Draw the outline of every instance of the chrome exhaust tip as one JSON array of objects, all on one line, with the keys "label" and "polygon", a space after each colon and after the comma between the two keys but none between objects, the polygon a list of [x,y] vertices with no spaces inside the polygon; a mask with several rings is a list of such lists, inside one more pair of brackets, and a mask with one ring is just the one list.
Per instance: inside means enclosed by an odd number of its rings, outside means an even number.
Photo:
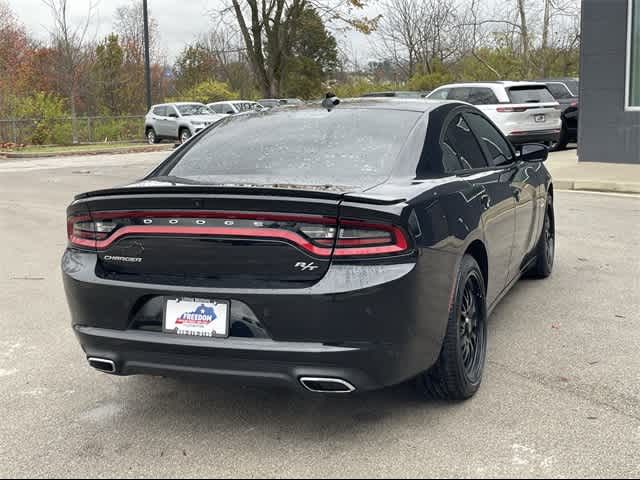
[{"label": "chrome exhaust tip", "polygon": [[89,357],[88,360],[90,366],[97,370],[107,373],[116,373],[116,367],[115,362],[107,359],[93,357]]},{"label": "chrome exhaust tip", "polygon": [[316,393],[345,394],[354,392],[356,389],[353,385],[346,381],[341,379],[331,378],[300,377],[300,382],[304,388],[311,392]]}]

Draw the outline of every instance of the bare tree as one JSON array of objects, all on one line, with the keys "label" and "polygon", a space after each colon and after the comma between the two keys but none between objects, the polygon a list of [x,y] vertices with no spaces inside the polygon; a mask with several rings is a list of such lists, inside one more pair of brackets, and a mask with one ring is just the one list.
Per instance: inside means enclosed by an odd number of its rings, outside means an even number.
[{"label": "bare tree", "polygon": [[529,70],[529,54],[530,44],[529,31],[527,19],[527,9],[525,0],[517,0],[517,8],[520,24],[519,22],[520,38],[520,44],[524,74],[528,76]]},{"label": "bare tree", "polygon": [[386,0],[383,5],[384,13],[377,31],[377,35],[380,40],[379,52],[382,58],[390,58],[408,79],[414,74],[421,44],[422,31],[421,31],[422,23],[421,19],[424,12],[424,2],[411,0]]},{"label": "bare tree", "polygon": [[[144,26],[142,1],[135,4],[120,7],[116,9],[114,23],[114,27],[124,48],[126,57],[124,62],[136,64],[142,64],[144,61]],[[162,55],[158,46],[159,28],[157,20],[151,15],[149,17],[149,35],[150,51],[152,63],[157,62]]]},{"label": "bare tree", "polygon": [[307,6],[312,6],[324,18],[343,23],[364,32],[370,32],[375,26],[377,19],[357,18],[352,15],[353,8],[362,9],[365,4],[365,0],[231,0],[230,5],[219,13],[223,16],[229,13],[234,15],[246,49],[247,57],[263,95],[275,97],[280,95],[291,48],[291,40],[295,35],[301,15]]},{"label": "bare tree", "polygon": [[456,22],[456,2],[443,2],[439,0],[386,0],[383,5],[384,11],[376,35],[379,40],[376,50],[381,58],[393,60],[396,65],[404,74],[408,78],[412,77],[418,68],[423,72],[432,73],[436,62],[443,62],[456,53],[457,47],[454,37],[454,33]]},{"label": "bare tree", "polygon": [[470,4],[464,10],[464,14],[458,18],[458,41],[460,42],[462,54],[470,54],[497,79],[502,79],[503,75],[500,71],[482,56],[481,51],[483,48],[492,46],[491,42],[492,36],[489,29],[495,27],[496,23],[504,26],[503,20],[497,20],[495,14],[489,19],[485,19],[480,16],[480,11],[483,5],[480,0],[470,0]]},{"label": "bare tree", "polygon": [[70,24],[69,17],[68,0],[42,0],[43,4],[49,8],[55,25],[51,33],[54,46],[60,58],[59,71],[61,75],[61,85],[67,93],[72,120],[72,135],[73,143],[78,143],[78,132],[76,104],[80,79],[85,63],[87,52],[87,35],[95,5],[92,1],[88,1],[88,9],[85,18],[78,26],[74,27]]},{"label": "bare tree", "polygon": [[[114,29],[117,34],[124,53],[123,66],[124,85],[120,93],[124,99],[124,104],[129,106],[131,112],[142,112],[146,107],[146,101],[143,94],[145,90],[144,51],[144,15],[142,2],[138,0],[125,6],[118,7],[115,12],[114,21]],[[159,99],[164,96],[165,86],[165,80],[161,70],[165,64],[165,55],[160,46],[159,42],[160,34],[158,22],[149,11],[149,45],[151,65],[152,89],[152,99]]]},{"label": "bare tree", "polygon": [[238,29],[230,26],[219,25],[202,38],[200,43],[205,47],[214,61],[215,68],[214,76],[223,80],[230,86],[232,90],[238,91],[242,97],[250,96],[253,93],[254,85],[251,69],[247,56],[247,52]]}]

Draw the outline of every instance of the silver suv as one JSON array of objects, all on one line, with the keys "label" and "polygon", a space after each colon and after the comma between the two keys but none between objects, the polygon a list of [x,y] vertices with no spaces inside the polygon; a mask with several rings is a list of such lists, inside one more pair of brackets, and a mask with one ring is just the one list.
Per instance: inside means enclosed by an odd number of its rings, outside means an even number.
[{"label": "silver suv", "polygon": [[218,121],[226,117],[226,115],[219,115],[211,111],[206,105],[199,103],[180,102],[178,103],[162,104],[153,106],[145,118],[145,135],[149,144],[154,144],[159,142],[164,139],[178,140],[183,143],[209,125]]}]

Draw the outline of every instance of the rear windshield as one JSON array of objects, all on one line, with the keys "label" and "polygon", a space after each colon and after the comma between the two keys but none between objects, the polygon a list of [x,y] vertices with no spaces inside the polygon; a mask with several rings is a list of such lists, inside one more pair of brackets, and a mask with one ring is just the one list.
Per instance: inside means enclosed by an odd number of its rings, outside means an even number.
[{"label": "rear windshield", "polygon": [[172,169],[162,174],[213,184],[310,185],[356,186],[377,179],[384,180],[390,175],[400,152],[408,136],[421,114],[416,112],[375,109],[341,108],[330,111],[315,109],[273,111],[266,114],[231,117],[203,134],[185,152]]},{"label": "rear windshield", "polygon": [[556,102],[553,96],[545,85],[541,85],[539,86],[534,86],[512,87],[508,89],[509,96],[512,103],[516,104],[535,103],[543,103]]}]

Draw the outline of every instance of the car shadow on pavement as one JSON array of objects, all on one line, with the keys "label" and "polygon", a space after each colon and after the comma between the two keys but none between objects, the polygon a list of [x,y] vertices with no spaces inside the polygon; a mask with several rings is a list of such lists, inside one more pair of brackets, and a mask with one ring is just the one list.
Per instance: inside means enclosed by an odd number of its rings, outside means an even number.
[{"label": "car shadow on pavement", "polygon": [[172,424],[208,426],[215,430],[226,429],[253,428],[271,431],[280,429],[287,425],[303,433],[315,436],[319,431],[334,435],[351,434],[361,428],[372,428],[398,416],[410,418],[420,411],[443,410],[460,407],[456,404],[421,398],[410,383],[406,383],[380,391],[345,395],[320,395],[300,393],[280,388],[254,387],[245,387],[232,384],[212,384],[193,380],[152,377],[129,377],[119,381],[119,396],[126,404],[127,422],[143,422],[145,418],[152,418],[156,423],[161,419],[170,419]]}]

